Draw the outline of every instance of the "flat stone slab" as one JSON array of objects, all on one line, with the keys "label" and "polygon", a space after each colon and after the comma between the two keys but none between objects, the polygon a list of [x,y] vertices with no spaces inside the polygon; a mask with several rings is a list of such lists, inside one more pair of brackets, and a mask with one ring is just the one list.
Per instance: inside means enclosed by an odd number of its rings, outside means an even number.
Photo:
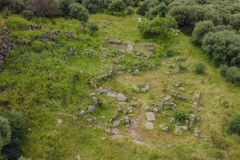
[{"label": "flat stone slab", "polygon": [[133,143],[140,145],[144,145],[145,143],[141,141],[136,140],[132,140]]},{"label": "flat stone slab", "polygon": [[155,116],[153,112],[147,112],[146,115],[148,121],[155,121]]},{"label": "flat stone slab", "polygon": [[148,129],[154,129],[154,127],[152,122],[146,122],[145,126],[147,130]]},{"label": "flat stone slab", "polygon": [[120,133],[119,132],[118,128],[112,128],[112,134],[116,135]]},{"label": "flat stone slab", "polygon": [[119,135],[112,135],[111,138],[114,139],[123,139],[123,135],[117,134]]}]

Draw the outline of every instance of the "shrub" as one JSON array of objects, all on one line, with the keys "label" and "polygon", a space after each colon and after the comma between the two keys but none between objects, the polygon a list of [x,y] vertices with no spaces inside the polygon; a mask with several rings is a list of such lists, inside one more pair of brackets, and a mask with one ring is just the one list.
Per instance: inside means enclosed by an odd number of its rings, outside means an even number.
[{"label": "shrub", "polygon": [[104,8],[108,8],[107,7],[111,2],[111,0],[83,0],[82,3],[83,6],[91,13],[96,13],[103,10]]},{"label": "shrub", "polygon": [[6,23],[9,29],[18,30],[23,30],[27,28],[30,23],[25,19],[23,17],[19,16],[10,16],[6,21]]},{"label": "shrub", "polygon": [[168,37],[169,37],[170,34],[168,26],[168,22],[166,18],[160,18],[159,16],[149,22],[144,22],[140,23],[138,27],[140,31],[145,38],[154,38],[159,37],[164,39]]},{"label": "shrub", "polygon": [[25,132],[26,126],[25,128],[25,124],[23,120],[23,114],[19,112],[9,111],[4,111],[3,114],[3,116],[7,118],[9,122],[11,129],[11,139],[9,143],[2,148],[2,153],[6,155],[8,158],[9,159],[18,159],[19,155],[20,157],[21,150],[21,146],[23,142],[23,136]]},{"label": "shrub", "polygon": [[186,71],[187,69],[187,67],[181,64],[178,66],[178,67],[180,71]]},{"label": "shrub", "polygon": [[89,21],[87,24],[87,26],[91,33],[91,36],[94,32],[98,31],[99,28],[98,27],[97,23],[93,22],[94,21]]},{"label": "shrub", "polygon": [[230,25],[234,28],[232,29],[238,30],[240,25],[240,13],[236,14],[231,15],[231,19],[230,17],[231,21],[230,19]]},{"label": "shrub", "polygon": [[189,119],[189,118],[186,113],[185,111],[178,109],[176,110],[175,110],[173,114],[176,121],[177,120],[179,122],[184,122],[184,121]]},{"label": "shrub", "polygon": [[159,4],[155,7],[151,8],[150,9],[146,14],[146,17],[151,20],[155,17],[157,16],[164,17],[166,16],[167,10],[167,5],[166,7],[165,3],[161,3]]},{"label": "shrub", "polygon": [[137,9],[137,14],[144,16],[145,16],[145,15],[149,10],[151,8],[159,4],[159,1],[157,0],[145,0],[138,10]]},{"label": "shrub", "polygon": [[228,131],[230,134],[236,134],[240,135],[240,115],[236,115],[238,116],[233,117],[229,124]]},{"label": "shrub", "polygon": [[195,27],[192,33],[191,39],[194,44],[200,46],[202,45],[202,40],[205,34],[207,34],[209,32],[214,31],[214,25],[212,21],[202,21],[197,23],[196,22]]},{"label": "shrub", "polygon": [[228,81],[229,81],[236,84],[240,84],[240,70],[235,66],[231,67],[229,67],[226,71],[226,75],[225,75]]},{"label": "shrub", "polygon": [[128,6],[126,9],[126,14],[129,15],[133,15],[135,12],[133,8],[134,7]]},{"label": "shrub", "polygon": [[185,6],[174,6],[176,7],[172,7],[169,11],[168,14],[175,18],[179,26],[181,27],[185,25],[187,17],[187,7]]},{"label": "shrub", "polygon": [[204,52],[209,54],[211,56],[210,57],[217,67],[218,66],[222,64],[226,64],[230,66],[231,66],[235,65],[240,66],[240,60],[239,62],[240,54],[240,35],[237,35],[234,31],[224,30],[225,31],[221,31],[214,33],[210,32],[205,35],[202,42],[202,48]]},{"label": "shrub", "polygon": [[89,17],[89,13],[87,9],[83,6],[78,3],[73,3],[69,5],[69,11],[70,9],[69,16],[71,17],[79,20],[80,21],[86,22],[87,21]]},{"label": "shrub", "polygon": [[10,142],[11,134],[11,130],[8,119],[2,116],[0,116],[0,152],[2,148],[2,147]]},{"label": "shrub", "polygon": [[32,19],[34,15],[31,11],[23,10],[21,14],[23,17],[29,20],[31,20]]},{"label": "shrub", "polygon": [[60,0],[59,4],[60,2],[59,7],[60,9],[64,15],[68,15],[70,11],[69,8],[69,6],[70,4],[76,2],[73,0]]},{"label": "shrub", "polygon": [[201,62],[197,62],[195,65],[195,72],[198,74],[204,74],[206,69],[205,65]]},{"label": "shrub", "polygon": [[220,74],[225,77],[227,72],[228,67],[225,63],[224,65],[220,65]]},{"label": "shrub", "polygon": [[115,1],[111,1],[113,2],[108,5],[108,10],[112,12],[119,12],[124,11],[125,7],[125,4],[121,1],[123,0],[113,0]]},{"label": "shrub", "polygon": [[8,5],[8,9],[13,13],[16,13],[17,14],[22,12],[25,7],[24,2],[23,4],[22,0],[13,0],[9,1],[12,2]]}]

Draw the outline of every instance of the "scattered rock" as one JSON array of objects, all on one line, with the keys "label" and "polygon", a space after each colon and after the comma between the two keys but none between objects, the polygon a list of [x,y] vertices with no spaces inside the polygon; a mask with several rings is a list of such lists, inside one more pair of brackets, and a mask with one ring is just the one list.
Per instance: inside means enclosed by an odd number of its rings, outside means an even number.
[{"label": "scattered rock", "polygon": [[107,94],[108,97],[113,97],[114,99],[117,95],[117,94],[109,92]]},{"label": "scattered rock", "polygon": [[153,112],[147,112],[146,115],[148,121],[155,121],[155,116]]},{"label": "scattered rock", "polygon": [[101,87],[98,89],[98,93],[101,94],[107,94],[108,93],[108,89],[105,89]]},{"label": "scattered rock", "polygon": [[171,118],[170,121],[170,123],[174,123],[175,119],[176,118]]},{"label": "scattered rock", "polygon": [[82,159],[79,154],[78,156],[77,154],[76,159],[78,160],[82,160]]},{"label": "scattered rock", "polygon": [[133,143],[140,145],[144,145],[145,143],[141,141],[136,140],[132,140]]},{"label": "scattered rock", "polygon": [[114,135],[116,135],[120,133],[118,129],[119,128],[112,128],[111,133]]},{"label": "scattered rock", "polygon": [[160,127],[162,130],[163,131],[168,131],[169,129],[168,125],[166,124],[162,124],[164,125],[160,125]]},{"label": "scattered rock", "polygon": [[56,126],[60,126],[62,122],[62,119],[57,119],[57,123]]},{"label": "scattered rock", "polygon": [[194,130],[194,136],[197,137],[198,137],[200,132],[198,128],[196,127]]},{"label": "scattered rock", "polygon": [[88,108],[87,112],[92,113],[94,111],[95,107],[96,106],[90,105],[92,106],[88,106]]},{"label": "scattered rock", "polygon": [[146,122],[145,126],[147,130],[148,129],[154,129],[154,127],[152,122]]},{"label": "scattered rock", "polygon": [[116,97],[118,101],[123,102],[124,102],[128,99],[123,95],[124,94],[118,93]]},{"label": "scattered rock", "polygon": [[85,115],[85,111],[83,110],[82,110],[77,114],[81,115]]},{"label": "scattered rock", "polygon": [[101,119],[106,119],[106,116],[101,116]]},{"label": "scattered rock", "polygon": [[112,135],[111,138],[114,139],[123,139],[123,135],[117,134],[119,135]]}]

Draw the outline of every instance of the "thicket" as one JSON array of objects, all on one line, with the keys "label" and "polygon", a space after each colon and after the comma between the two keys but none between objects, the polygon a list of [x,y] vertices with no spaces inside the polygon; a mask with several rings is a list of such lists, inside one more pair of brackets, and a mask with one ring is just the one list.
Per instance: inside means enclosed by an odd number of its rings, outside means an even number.
[{"label": "thicket", "polygon": [[0,158],[13,160],[19,158],[21,153],[21,146],[23,143],[23,136],[25,132],[26,128],[22,113],[13,111],[6,110],[1,113],[0,114]]},{"label": "thicket", "polygon": [[139,25],[138,27],[143,36],[143,37],[148,38],[156,38],[158,37],[164,39],[168,38],[170,34],[170,28],[175,27],[176,27],[176,24],[175,19],[169,16],[165,18],[164,18],[157,16],[157,17],[150,21],[146,21],[139,23]]},{"label": "thicket", "polygon": [[[228,74],[222,74],[229,81],[235,83],[240,83],[238,76],[240,71],[236,69],[240,66],[240,2],[236,0],[230,1],[224,1],[218,0],[214,1],[208,0],[177,0],[171,1],[163,0],[165,1],[153,0],[144,0],[142,4],[138,9],[137,14],[145,16],[150,20],[157,16],[164,17],[168,15],[172,16],[176,21],[181,31],[191,36],[191,40],[195,45],[200,47],[205,53],[209,55],[210,60],[218,67],[225,64],[228,66]],[[146,27],[148,25],[143,25],[144,27],[140,28],[142,33],[144,31],[143,35],[147,34],[151,36],[156,33],[154,28],[153,30],[149,29],[151,27]]]}]

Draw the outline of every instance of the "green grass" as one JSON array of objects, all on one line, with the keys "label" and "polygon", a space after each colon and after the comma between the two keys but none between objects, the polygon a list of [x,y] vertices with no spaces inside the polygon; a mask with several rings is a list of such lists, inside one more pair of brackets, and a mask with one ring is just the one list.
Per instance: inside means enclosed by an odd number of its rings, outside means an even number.
[{"label": "green grass", "polygon": [[[44,43],[37,40],[28,45],[17,45],[4,65],[0,74],[0,99],[1,111],[5,108],[24,112],[26,121],[31,131],[26,133],[23,148],[23,156],[35,159],[74,159],[78,154],[84,159],[92,160],[99,159],[105,160],[109,159],[120,160],[130,159],[135,160],[144,159],[148,160],[161,159],[239,159],[239,136],[226,134],[227,122],[235,115],[240,113],[238,100],[240,95],[239,88],[226,82],[219,74],[219,69],[213,67],[208,58],[200,49],[192,45],[188,36],[180,34],[167,42],[160,42],[156,40],[144,40],[137,29],[137,15],[125,17],[116,17],[104,14],[91,15],[90,20],[94,20],[100,27],[99,31],[92,36],[82,33],[80,29],[80,23],[76,20],[60,18],[48,19],[38,18],[28,21],[19,16],[13,15],[7,18],[6,22],[10,29],[13,36],[22,39],[34,38],[39,39],[45,32],[59,30],[63,33],[67,31],[72,33],[77,39],[64,35],[56,37],[54,41]],[[97,92],[88,83],[91,78],[95,79],[102,74],[107,73],[111,65],[115,68],[123,67],[127,68],[122,74],[116,75],[104,82],[97,82],[97,86],[102,86],[125,94],[129,100],[134,96],[143,104],[133,108],[133,115],[129,118],[136,119],[139,115],[143,115],[136,132],[145,145],[141,146],[132,143],[132,139],[126,127],[120,126],[119,128],[124,137],[122,140],[111,140],[109,133],[104,131],[110,118],[119,106],[114,99],[105,96],[97,95],[102,106],[96,109],[93,114],[87,114],[88,119],[94,117],[98,120],[97,124],[104,129],[97,128],[95,123],[84,124],[87,120],[78,114],[82,109],[86,110],[87,106],[93,103],[90,93]],[[202,95],[198,106],[204,109],[196,114],[201,119],[188,131],[178,134],[174,134],[174,124],[169,124],[170,132],[165,132],[160,129],[159,124],[168,123],[173,114],[173,110],[162,110],[157,114],[167,114],[162,118],[158,118],[154,123],[155,129],[150,131],[145,129],[146,118],[144,108],[152,103],[160,102],[172,89],[176,91],[178,88],[173,85],[177,82],[190,83],[194,85],[185,86],[184,96],[191,98],[196,91],[200,91]],[[104,44],[107,37],[118,39],[122,41],[141,42],[157,42],[156,54],[148,59],[142,58],[138,59],[130,54],[119,53],[114,56],[104,57],[101,52],[102,46],[108,51],[112,50]],[[172,98],[175,103],[188,114],[193,112],[192,106],[189,102]],[[205,62],[207,70],[205,74],[199,75],[194,72],[194,64],[198,61]],[[146,93],[137,93],[132,90],[132,86],[146,84],[150,86],[150,90]],[[27,31],[23,28],[32,23],[41,23],[42,30]],[[167,71],[175,72],[180,63],[188,67],[186,71],[166,76]],[[181,52],[174,56],[167,58],[162,56],[168,48]],[[196,125],[201,132],[199,138],[194,138],[193,133]],[[138,64],[140,68],[140,72],[136,74],[127,71],[134,69]],[[186,56],[188,61],[176,61],[177,56]],[[61,126],[57,128],[56,123],[59,118],[63,120]],[[70,48],[77,52],[76,56],[69,54]],[[121,59],[121,55],[125,58],[116,64],[116,59]],[[173,63],[177,64],[172,68],[166,66]],[[10,26],[16,22],[21,23],[20,27],[16,25]],[[229,106],[224,105],[224,101],[229,101]],[[106,119],[101,119],[100,116],[106,116]],[[170,90],[164,91],[169,86]],[[165,65],[161,62],[169,62]]]}]

